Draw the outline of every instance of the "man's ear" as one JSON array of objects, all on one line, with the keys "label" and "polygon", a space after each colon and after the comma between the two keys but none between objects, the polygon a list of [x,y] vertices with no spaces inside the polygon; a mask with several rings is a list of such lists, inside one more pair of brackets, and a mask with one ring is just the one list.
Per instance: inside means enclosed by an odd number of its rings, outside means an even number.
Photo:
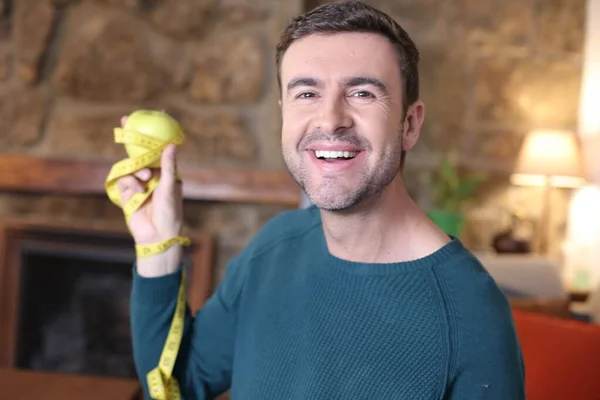
[{"label": "man's ear", "polygon": [[406,113],[403,125],[402,142],[403,150],[407,151],[413,148],[416,144],[419,138],[421,132],[421,128],[424,120],[425,112],[423,101],[418,100],[410,106]]}]

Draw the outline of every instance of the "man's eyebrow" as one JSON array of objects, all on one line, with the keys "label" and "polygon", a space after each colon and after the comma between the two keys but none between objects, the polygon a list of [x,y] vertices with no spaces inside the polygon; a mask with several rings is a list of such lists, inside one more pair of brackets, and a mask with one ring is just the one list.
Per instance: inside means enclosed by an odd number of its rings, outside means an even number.
[{"label": "man's eyebrow", "polygon": [[371,77],[362,76],[353,77],[344,79],[343,84],[348,87],[358,86],[365,85],[371,85],[377,87],[384,95],[388,95],[388,90],[384,83],[379,80],[379,79]]},{"label": "man's eyebrow", "polygon": [[321,82],[317,79],[308,77],[299,77],[291,80],[290,81],[287,86],[287,90],[289,91],[296,87],[301,86],[305,86],[314,87],[319,86]]}]

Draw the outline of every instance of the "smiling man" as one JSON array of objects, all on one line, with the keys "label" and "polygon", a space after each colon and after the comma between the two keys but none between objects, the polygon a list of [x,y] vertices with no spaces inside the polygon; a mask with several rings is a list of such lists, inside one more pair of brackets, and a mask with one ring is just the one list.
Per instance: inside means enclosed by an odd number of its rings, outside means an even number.
[{"label": "smiling man", "polygon": [[[386,15],[354,0],[325,5],[293,20],[284,32],[276,53],[281,96],[283,156],[290,172],[315,205],[307,209],[288,212],[271,219],[241,253],[232,260],[214,295],[196,315],[187,314],[184,336],[174,371],[185,399],[212,399],[229,388],[233,400],[350,399],[461,399],[524,400],[524,367],[509,305],[491,277],[459,240],[442,233],[413,202],[403,185],[402,168],[405,154],[416,144],[424,118],[424,104],[419,100],[418,51],[406,32]],[[163,254],[137,260],[131,301],[135,361],[147,394],[146,374],[157,365],[174,311],[181,274],[181,249],[176,245]],[[170,145],[163,154],[160,184],[149,203],[128,223],[137,243],[160,242],[181,233],[181,193],[176,181],[174,148]],[[122,179],[119,186],[125,200],[151,176],[150,170]]]}]

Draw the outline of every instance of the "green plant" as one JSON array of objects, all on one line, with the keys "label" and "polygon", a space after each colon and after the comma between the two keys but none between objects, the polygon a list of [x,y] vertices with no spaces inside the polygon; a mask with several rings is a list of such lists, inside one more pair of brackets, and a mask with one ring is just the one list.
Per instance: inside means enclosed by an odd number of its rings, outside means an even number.
[{"label": "green plant", "polygon": [[441,161],[437,170],[434,176],[433,185],[433,203],[435,209],[453,213],[460,213],[464,202],[472,197],[474,191],[487,178],[486,174],[479,172],[474,172],[462,177],[459,174],[456,167],[451,163],[448,157],[444,157]]}]

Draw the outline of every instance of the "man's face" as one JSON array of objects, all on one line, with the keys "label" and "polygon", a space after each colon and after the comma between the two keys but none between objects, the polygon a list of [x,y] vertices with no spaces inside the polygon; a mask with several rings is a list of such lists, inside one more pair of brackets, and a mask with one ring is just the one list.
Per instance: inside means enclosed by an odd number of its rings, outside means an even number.
[{"label": "man's face", "polygon": [[283,124],[282,131],[282,147],[284,159],[293,177],[305,191],[312,202],[322,209],[333,211],[346,210],[379,193],[396,177],[400,167],[401,151],[413,146],[416,140],[403,143],[403,134],[410,130],[410,125],[403,117],[402,78],[395,48],[384,36],[366,33],[341,33],[330,35],[311,35],[294,42],[284,55],[281,66],[282,97],[281,102]]}]

